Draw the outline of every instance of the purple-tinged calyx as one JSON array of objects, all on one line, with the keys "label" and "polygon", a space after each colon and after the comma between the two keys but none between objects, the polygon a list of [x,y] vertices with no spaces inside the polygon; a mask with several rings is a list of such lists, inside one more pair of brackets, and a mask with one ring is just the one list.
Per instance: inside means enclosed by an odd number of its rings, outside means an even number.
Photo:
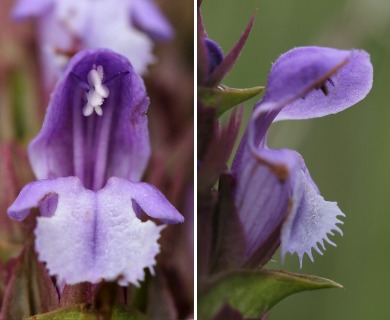
[{"label": "purple-tinged calyx", "polygon": [[353,50],[349,51],[317,47],[303,47],[293,49],[280,57],[272,67],[268,80],[265,96],[256,106],[247,131],[233,163],[233,171],[238,181],[235,200],[247,238],[247,260],[250,265],[267,262],[280,244],[283,258],[287,252],[298,254],[301,264],[305,252],[313,261],[312,252],[313,247],[320,254],[325,242],[333,244],[329,239],[329,235],[333,235],[335,231],[341,234],[339,217],[344,215],[334,202],[325,201],[310,176],[302,157],[295,151],[286,149],[280,150],[269,149],[266,144],[267,131],[274,120],[291,119],[305,119],[319,117],[339,112],[355,104],[364,98],[372,87],[373,71],[368,54],[361,50]]},{"label": "purple-tinged calyx", "polygon": [[178,223],[183,221],[183,217],[156,188],[148,184],[139,182],[145,170],[150,154],[150,148],[146,113],[149,102],[142,79],[134,71],[127,59],[109,50],[100,49],[79,52],[70,62],[61,81],[57,85],[50,102],[42,129],[29,146],[30,162],[39,181],[26,185],[8,211],[10,217],[17,220],[25,219],[33,207],[39,207],[41,212],[35,231],[37,252],[40,260],[45,262],[50,274],[69,284],[86,281],[96,283],[102,280],[117,280],[120,285],[137,284],[144,278],[144,268],[153,269],[156,255],[159,251],[158,239],[163,226],[158,226],[152,221],[142,222],[138,217],[137,208],[141,208],[146,214],[165,223]]}]

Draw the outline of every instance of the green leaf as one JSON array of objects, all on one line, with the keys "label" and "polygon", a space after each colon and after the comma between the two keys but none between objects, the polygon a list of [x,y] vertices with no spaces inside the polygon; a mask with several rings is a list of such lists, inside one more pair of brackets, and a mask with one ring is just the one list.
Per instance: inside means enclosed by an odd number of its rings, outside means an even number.
[{"label": "green leaf", "polygon": [[205,106],[211,107],[215,107],[217,110],[217,116],[220,116],[231,108],[261,93],[265,90],[265,87],[260,86],[256,87],[243,89],[231,88],[225,86],[211,87],[198,87],[198,98],[202,101]]},{"label": "green leaf", "polygon": [[[89,305],[83,304],[79,305],[65,308],[58,309],[54,311],[48,313],[36,315],[28,318],[25,320],[90,320],[103,319],[98,312],[94,311]],[[147,318],[137,310],[123,307],[121,306],[114,306],[113,312],[111,320],[146,320]]]},{"label": "green leaf", "polygon": [[146,316],[142,314],[138,311],[134,309],[131,309],[123,307],[114,307],[113,312],[112,319],[110,320],[146,320],[147,318]]},{"label": "green leaf", "polygon": [[327,279],[314,276],[291,273],[284,271],[270,270],[263,269],[259,270],[242,270],[226,273],[213,280],[209,285],[206,290],[199,295],[198,302],[198,313],[199,319],[207,320],[212,318],[224,305],[228,304],[242,313],[244,318],[257,318],[285,298],[293,294],[304,291],[328,288],[343,288],[340,284]]}]

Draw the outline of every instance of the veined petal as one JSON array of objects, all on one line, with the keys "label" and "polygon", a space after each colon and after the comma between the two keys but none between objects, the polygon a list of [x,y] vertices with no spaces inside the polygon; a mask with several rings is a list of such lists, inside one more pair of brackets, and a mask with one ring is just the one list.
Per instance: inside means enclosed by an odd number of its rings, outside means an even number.
[{"label": "veined petal", "polygon": [[233,163],[232,170],[238,181],[235,202],[246,234],[248,246],[247,251],[248,266],[266,262],[271,256],[281,241],[283,257],[287,252],[297,252],[301,263],[305,251],[312,259],[311,252],[312,247],[319,251],[317,243],[319,241],[323,245],[323,241],[329,241],[327,234],[333,230],[341,230],[335,225],[341,222],[337,219],[337,215],[343,215],[335,203],[326,202],[320,195],[317,187],[311,178],[301,156],[293,150],[269,150],[266,145],[266,135],[269,127],[280,110],[280,104],[269,102],[260,105],[255,111],[251,119],[248,130],[242,141]]},{"label": "veined petal", "polygon": [[373,80],[373,70],[368,53],[362,50],[340,50],[331,48],[315,47],[300,47],[291,50],[281,56],[272,67],[268,80],[266,93],[262,103],[272,103],[277,110],[283,108],[276,119],[280,120],[287,119],[303,119],[319,117],[339,112],[355,104],[364,98],[371,89]]},{"label": "veined petal", "polygon": [[152,38],[158,41],[166,41],[171,39],[174,35],[174,31],[172,27],[166,18],[162,14],[157,6],[153,1],[149,0],[130,0],[129,3],[131,16],[131,20],[135,27],[136,27],[147,34]]},{"label": "veined petal", "polygon": [[[71,61],[62,79],[58,84],[51,98],[43,126],[39,133],[29,145],[29,156],[34,172],[38,179],[54,178],[64,176],[78,176],[87,188],[98,190],[103,187],[109,177],[115,176],[122,177],[135,181],[139,181],[143,174],[150,155],[149,138],[146,113],[149,102],[142,79],[136,74],[127,59],[109,50],[103,49],[81,51]],[[90,72],[100,65],[103,69],[104,75],[103,83],[107,89],[108,97],[104,98],[88,84],[88,76]],[[93,98],[96,94],[102,103],[96,114],[91,109],[83,115],[83,110],[86,105],[86,99],[94,104],[89,106],[99,106]]]},{"label": "veined petal", "polygon": [[241,166],[236,167],[234,173],[238,180],[235,195],[235,203],[245,232],[247,243],[246,260],[252,260],[251,264],[264,264],[271,256],[279,244],[280,227],[290,210],[291,187],[290,186],[290,174],[295,171],[298,165],[296,158],[292,155],[290,150],[278,150],[260,149],[255,152],[245,145],[246,150],[242,151]]},{"label": "veined petal", "polygon": [[[233,163],[232,169],[238,181],[237,196],[243,198],[241,190],[248,190],[247,186],[256,185],[253,181],[255,177],[263,189],[249,196],[249,208],[242,208],[243,199],[237,202],[239,214],[245,227],[250,246],[258,247],[261,253],[271,252],[270,239],[274,242],[277,236],[281,236],[282,258],[288,252],[298,254],[301,263],[306,252],[313,261],[311,250],[313,248],[320,253],[319,243],[324,249],[324,242],[332,243],[327,236],[335,231],[341,233],[339,217],[344,215],[335,203],[325,201],[310,176],[301,156],[293,151],[274,151],[270,153],[266,145],[266,138],[269,127],[275,119],[294,119],[318,117],[339,112],[363,99],[371,89],[373,73],[368,53],[360,50],[345,51],[329,48],[306,47],[293,49],[281,56],[273,66],[269,77],[265,96],[257,105]],[[265,178],[265,174],[254,171],[255,166],[250,158],[251,153],[256,156],[276,175],[281,173],[275,167],[274,155],[279,155],[279,164],[294,163],[299,165],[290,166],[288,187],[275,192],[275,177]],[[272,197],[273,193],[277,195],[282,203],[286,202],[286,197],[291,200],[289,214],[282,217],[278,209],[274,209],[276,217],[270,217],[269,209],[262,207],[262,203],[277,203]],[[266,228],[264,221],[259,227],[265,236],[257,239],[253,236],[254,232],[250,228],[251,224],[256,225],[255,219],[272,222]],[[256,207],[253,217],[247,212]],[[257,212],[257,207],[262,209]]]},{"label": "veined petal", "polygon": [[335,245],[329,238],[329,235],[334,235],[334,230],[342,235],[342,232],[338,225],[344,223],[338,218],[345,216],[338,207],[336,202],[328,202],[321,196],[316,186],[313,182],[301,156],[296,153],[296,157],[300,159],[301,165],[300,170],[296,171],[291,181],[293,192],[293,208],[282,227],[281,244],[282,258],[288,252],[292,254],[297,253],[300,261],[301,267],[304,254],[306,253],[313,262],[312,249],[315,249],[318,253],[322,254],[321,248],[325,251],[325,242]]},{"label": "veined petal", "polygon": [[159,207],[159,218],[170,221],[182,217],[155,188],[146,187],[144,183],[132,183],[128,184],[122,179],[114,178],[102,189],[96,192],[84,188],[78,178],[71,177],[33,182],[25,187],[8,211],[9,216],[20,221],[26,217],[31,207],[39,207],[49,196],[58,195],[58,200],[53,213],[50,217],[39,217],[35,231],[36,237],[36,248],[39,255],[39,259],[45,263],[51,275],[58,276],[60,281],[71,284],[87,281],[93,283],[97,283],[104,279],[109,281],[118,280],[119,284],[125,286],[131,283],[136,285],[144,279],[144,268],[153,268],[155,262],[155,257],[159,252],[159,245],[157,241],[163,226],[156,226],[154,222],[150,221],[143,222],[137,218],[132,207],[132,198],[142,203],[149,202],[143,209],[154,214]]},{"label": "veined petal", "polygon": [[340,50],[331,48],[315,47],[298,47],[287,52],[278,59],[272,67],[263,99],[257,104],[250,123],[233,163],[234,167],[240,160],[242,149],[241,145],[245,145],[247,137],[255,148],[264,145],[267,132],[273,121],[289,119],[302,119],[320,117],[339,112],[353,105],[363,99],[371,89],[373,80],[373,70],[369,56],[364,50]]},{"label": "veined petal", "polygon": [[266,263],[280,244],[280,230],[283,222],[291,209],[291,193],[290,176],[299,166],[295,157],[290,155],[291,150],[271,150],[265,147],[265,140],[267,129],[272,120],[268,121],[268,112],[258,109],[252,117],[248,128],[242,140],[233,162],[232,171],[237,180],[237,184],[234,201],[244,230],[247,245],[245,258],[248,266],[262,265]]},{"label": "veined petal", "polygon": [[235,156],[233,160],[232,166],[232,170],[237,174],[239,174],[240,167],[245,166],[243,162],[244,153],[251,152],[255,154],[266,146],[266,138],[269,127],[276,116],[279,113],[280,109],[277,109],[277,104],[271,103],[264,103],[264,104],[260,101],[259,105],[255,109],[249,122],[248,127],[243,136]]}]

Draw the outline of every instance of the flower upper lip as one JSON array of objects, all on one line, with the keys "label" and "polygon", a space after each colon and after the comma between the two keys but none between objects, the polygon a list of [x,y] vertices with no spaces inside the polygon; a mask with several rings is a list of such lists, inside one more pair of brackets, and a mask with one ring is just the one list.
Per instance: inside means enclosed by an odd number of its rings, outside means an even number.
[{"label": "flower upper lip", "polygon": [[[39,179],[52,178],[64,176],[78,176],[87,188],[97,190],[101,188],[110,176],[124,177],[133,181],[139,181],[143,174],[150,156],[150,147],[146,113],[149,102],[142,79],[135,73],[130,63],[123,57],[107,49],[84,50],[75,56],[69,64],[52,97],[42,129],[29,145],[29,156],[34,172]],[[104,78],[101,82],[109,91],[109,95],[104,101],[103,107],[104,111],[101,117],[94,114],[88,117],[83,116],[82,110],[85,105],[85,92],[93,90],[88,83],[88,75],[94,66],[102,66],[104,73]]]},{"label": "flower upper lip", "polygon": [[[278,150],[269,149],[266,144],[266,138],[269,127],[274,121],[288,119],[302,119],[319,117],[339,112],[355,104],[364,98],[372,87],[373,72],[368,53],[361,50],[339,50],[331,48],[311,47],[294,48],[281,56],[273,66],[269,76],[265,95],[257,105],[249,123],[249,126],[233,162],[232,170],[238,181],[235,201],[246,233],[248,260],[256,256],[256,251],[269,252],[264,245],[276,248],[275,241],[281,241],[282,257],[288,252],[298,254],[301,264],[305,253],[312,259],[311,248],[321,253],[318,243],[324,248],[324,242],[332,243],[327,236],[335,231],[341,233],[341,229],[337,225],[342,223],[339,217],[344,215],[334,202],[325,201],[311,178],[301,155],[294,151],[286,149]],[[274,235],[275,230],[280,230],[280,237],[275,240]],[[261,187],[261,196],[256,192]],[[267,194],[266,190],[272,190],[272,194]]]},{"label": "flower upper lip", "polygon": [[[183,222],[184,218],[156,187],[140,181],[150,156],[150,144],[146,113],[149,102],[143,82],[125,58],[107,49],[81,51],[70,62],[50,101],[42,129],[29,145],[29,158],[38,180],[26,185],[8,210],[8,215],[15,220],[25,220],[32,207],[40,207],[41,215],[37,220],[35,245],[40,261],[45,262],[50,274],[69,284],[84,282],[117,281],[121,285],[126,286],[131,283],[137,285],[144,279],[145,267],[153,270],[160,247],[158,241],[162,227],[150,220],[143,222],[138,217],[133,206],[140,207],[147,215],[163,223],[172,224]],[[86,105],[83,99],[87,93]]]}]

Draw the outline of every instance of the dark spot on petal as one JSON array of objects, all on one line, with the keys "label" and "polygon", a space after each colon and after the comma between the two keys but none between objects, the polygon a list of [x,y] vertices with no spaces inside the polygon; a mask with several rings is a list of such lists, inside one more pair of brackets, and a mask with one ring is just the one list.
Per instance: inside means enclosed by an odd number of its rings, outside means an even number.
[{"label": "dark spot on petal", "polygon": [[284,183],[288,178],[290,174],[290,172],[288,168],[285,164],[277,164],[271,163],[267,161],[261,157],[256,153],[254,153],[254,155],[257,161],[268,167],[278,178],[280,182],[280,183]]},{"label": "dark spot on petal", "polygon": [[326,97],[329,93],[328,88],[327,89],[326,84],[322,84],[320,88],[321,90],[324,94]]},{"label": "dark spot on petal", "polygon": [[329,91],[328,88],[326,84],[328,82],[334,87],[335,85],[333,81],[329,78],[327,78],[324,82],[320,83],[317,87],[314,88],[317,90],[321,90],[325,96],[328,96],[329,95]]},{"label": "dark spot on petal", "polygon": [[284,183],[287,179],[289,176],[289,171],[286,165],[282,164],[278,164],[276,165],[272,165],[270,168],[275,175],[277,176],[281,183]]}]

